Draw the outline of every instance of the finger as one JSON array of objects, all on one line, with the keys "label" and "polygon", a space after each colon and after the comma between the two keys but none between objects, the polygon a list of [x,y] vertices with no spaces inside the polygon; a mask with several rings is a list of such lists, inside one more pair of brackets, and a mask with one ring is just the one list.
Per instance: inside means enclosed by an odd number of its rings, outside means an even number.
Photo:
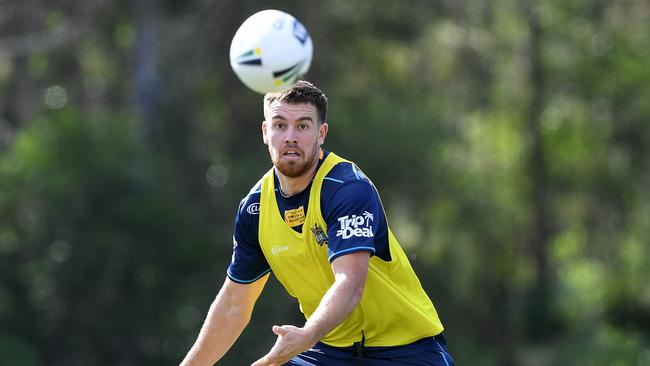
[{"label": "finger", "polygon": [[268,355],[259,359],[252,364],[250,365],[253,366],[268,366],[269,364],[268,359]]},{"label": "finger", "polygon": [[268,355],[264,357],[251,364],[251,366],[277,366],[281,365],[281,364],[269,359]]},{"label": "finger", "polygon": [[274,326],[273,325],[272,330],[275,334],[280,336],[288,333],[288,330],[280,326]]}]

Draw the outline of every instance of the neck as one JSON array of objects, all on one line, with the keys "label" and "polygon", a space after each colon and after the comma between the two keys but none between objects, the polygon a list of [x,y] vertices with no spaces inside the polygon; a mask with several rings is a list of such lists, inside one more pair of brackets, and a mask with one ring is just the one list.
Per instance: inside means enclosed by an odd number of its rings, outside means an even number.
[{"label": "neck", "polygon": [[310,184],[315,174],[318,164],[319,159],[316,159],[313,163],[309,170],[304,174],[298,177],[288,177],[284,175],[276,168],[275,171],[278,177],[280,185],[279,189],[283,195],[288,196],[292,196],[301,192]]}]

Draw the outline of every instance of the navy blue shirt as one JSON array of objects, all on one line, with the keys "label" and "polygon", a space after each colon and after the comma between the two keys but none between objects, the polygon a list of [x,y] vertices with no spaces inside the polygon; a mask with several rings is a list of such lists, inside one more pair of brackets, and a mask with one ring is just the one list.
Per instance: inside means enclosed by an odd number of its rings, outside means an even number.
[{"label": "navy blue shirt", "polygon": [[[388,229],[384,212],[378,193],[370,181],[353,163],[343,162],[333,167],[324,179],[321,191],[321,204],[322,216],[327,224],[328,246],[328,257],[330,262],[342,255],[360,251],[367,251],[386,261],[390,260],[388,241]],[[268,273],[271,269],[262,252],[258,238],[259,218],[259,206],[261,191],[261,179],[242,200],[235,219],[233,241],[233,256],[227,272],[230,279],[239,283],[251,283]],[[276,187],[276,196],[280,212],[277,214],[284,218],[284,212],[302,206],[306,216],[311,186],[311,182],[306,189],[295,195],[286,198]],[[292,228],[301,233],[302,225]],[[277,174],[275,176],[275,186],[279,187]],[[321,159],[318,164],[319,169],[323,160]],[[327,156],[328,152],[325,152],[323,159]]]}]

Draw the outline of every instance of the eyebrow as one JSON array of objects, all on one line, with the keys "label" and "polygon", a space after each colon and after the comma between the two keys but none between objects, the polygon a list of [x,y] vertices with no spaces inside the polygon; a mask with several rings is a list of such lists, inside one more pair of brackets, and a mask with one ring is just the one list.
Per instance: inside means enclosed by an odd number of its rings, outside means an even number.
[{"label": "eyebrow", "polygon": [[[306,121],[312,122],[313,124],[314,120],[309,116],[304,116],[299,118],[295,121],[301,122]],[[271,116],[271,120],[277,120],[277,119],[285,121],[288,120],[283,116],[278,114],[276,115]]]}]

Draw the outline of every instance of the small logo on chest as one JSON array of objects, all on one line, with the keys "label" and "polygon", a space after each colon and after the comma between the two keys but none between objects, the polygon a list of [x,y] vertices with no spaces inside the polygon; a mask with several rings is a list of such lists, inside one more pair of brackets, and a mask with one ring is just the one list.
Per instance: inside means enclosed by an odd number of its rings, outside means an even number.
[{"label": "small logo on chest", "polygon": [[311,228],[311,230],[315,237],[317,244],[321,246],[328,243],[328,239],[327,235],[321,226],[317,224],[315,224],[315,228]]},{"label": "small logo on chest", "polygon": [[295,209],[286,210],[284,215],[285,221],[290,227],[298,226],[303,224],[305,220],[305,215],[304,208],[305,207],[301,206]]},{"label": "small logo on chest", "polygon": [[271,253],[276,256],[283,252],[285,252],[289,250],[289,246],[283,245],[276,245],[271,248]]}]

